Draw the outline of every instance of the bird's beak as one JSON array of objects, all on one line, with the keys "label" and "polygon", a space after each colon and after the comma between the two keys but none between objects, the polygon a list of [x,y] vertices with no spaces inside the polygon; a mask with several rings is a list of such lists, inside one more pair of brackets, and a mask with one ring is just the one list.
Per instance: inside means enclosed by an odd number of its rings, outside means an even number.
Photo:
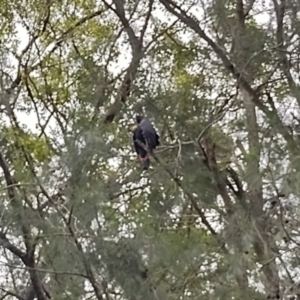
[{"label": "bird's beak", "polygon": [[137,124],[133,124],[129,125],[129,131],[131,131],[131,132],[135,130],[137,128]]}]

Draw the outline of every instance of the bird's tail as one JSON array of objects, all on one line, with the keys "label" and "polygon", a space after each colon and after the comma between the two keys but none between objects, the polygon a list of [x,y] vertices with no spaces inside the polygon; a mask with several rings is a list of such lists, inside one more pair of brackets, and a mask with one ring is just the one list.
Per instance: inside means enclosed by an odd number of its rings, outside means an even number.
[{"label": "bird's tail", "polygon": [[148,153],[145,157],[139,156],[140,163],[141,167],[143,170],[147,170],[149,168],[150,164],[150,161]]}]

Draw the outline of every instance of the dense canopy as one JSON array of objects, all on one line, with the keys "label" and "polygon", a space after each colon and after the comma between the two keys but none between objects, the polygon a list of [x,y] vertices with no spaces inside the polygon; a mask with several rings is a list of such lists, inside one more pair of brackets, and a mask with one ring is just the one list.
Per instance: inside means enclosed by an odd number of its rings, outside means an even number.
[{"label": "dense canopy", "polygon": [[[103,299],[115,300],[236,299],[299,299],[300,191],[300,89],[299,84],[300,54],[300,2],[296,0],[138,0],[134,1],[112,0],[29,0],[2,0],[0,7],[0,190],[0,299],[38,300]],[[145,114],[155,125],[160,135],[160,145],[155,152],[157,159],[147,171],[142,172],[132,145],[130,127],[137,113]]]}]

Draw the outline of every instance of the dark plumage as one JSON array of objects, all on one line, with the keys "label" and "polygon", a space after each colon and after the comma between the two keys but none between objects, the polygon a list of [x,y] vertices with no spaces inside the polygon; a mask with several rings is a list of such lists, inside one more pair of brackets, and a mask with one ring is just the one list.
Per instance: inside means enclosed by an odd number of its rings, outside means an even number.
[{"label": "dark plumage", "polygon": [[[155,148],[160,145],[159,138],[159,137],[156,131],[150,121],[141,116],[137,116],[136,121],[138,124],[133,131],[133,141],[134,147],[138,155],[141,165],[142,169],[148,169],[150,164],[150,160],[149,155],[145,149],[146,148],[151,154]],[[142,146],[144,145],[145,147]]]}]

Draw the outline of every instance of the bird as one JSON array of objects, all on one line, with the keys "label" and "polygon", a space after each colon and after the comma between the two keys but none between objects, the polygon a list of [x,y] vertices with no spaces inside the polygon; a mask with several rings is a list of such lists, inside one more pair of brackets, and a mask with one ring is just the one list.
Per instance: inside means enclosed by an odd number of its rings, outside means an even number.
[{"label": "bird", "polygon": [[159,136],[153,126],[152,123],[143,116],[137,115],[135,119],[136,123],[132,128],[132,138],[134,147],[140,161],[141,166],[143,170],[147,170],[150,165],[150,159],[149,154],[152,154],[154,149],[160,145]]}]

